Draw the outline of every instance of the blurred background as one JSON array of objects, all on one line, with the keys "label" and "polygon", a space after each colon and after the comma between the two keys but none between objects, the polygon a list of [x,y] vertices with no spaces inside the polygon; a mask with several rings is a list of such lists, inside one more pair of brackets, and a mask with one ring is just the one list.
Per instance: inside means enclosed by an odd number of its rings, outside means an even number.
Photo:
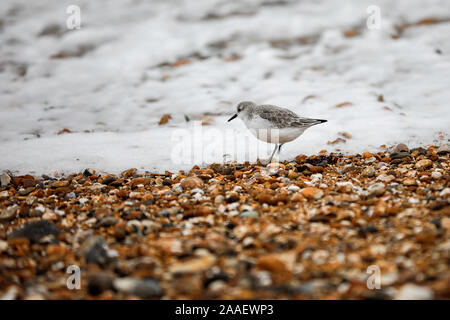
[{"label": "blurred background", "polygon": [[[238,102],[244,100],[287,107],[303,116],[329,119],[329,123],[309,129],[300,139],[286,145],[280,160],[291,159],[300,153],[311,154],[321,150],[356,153],[375,150],[402,142],[414,147],[448,140],[450,65],[450,2],[445,0],[374,1],[262,0],[146,1],[130,0],[98,1],[73,1],[45,0],[33,2],[2,0],[0,12],[0,170],[41,173],[77,171],[87,167],[108,171],[117,171],[132,167],[155,171],[171,170],[190,166],[174,163],[171,155],[173,131],[180,127],[189,131],[192,120],[200,120],[205,127],[224,131],[223,143],[229,160],[237,159],[235,155],[246,151],[235,147],[235,141],[247,133],[242,121],[226,122]],[[250,155],[251,160],[268,155],[262,151]],[[202,162],[223,161],[222,154]]]}]

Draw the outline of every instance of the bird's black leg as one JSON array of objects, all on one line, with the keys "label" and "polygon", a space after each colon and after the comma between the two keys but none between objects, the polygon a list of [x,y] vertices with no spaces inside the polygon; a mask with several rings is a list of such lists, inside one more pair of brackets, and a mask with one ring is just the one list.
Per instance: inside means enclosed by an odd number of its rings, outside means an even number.
[{"label": "bird's black leg", "polygon": [[269,163],[273,162],[272,161],[272,159],[274,155],[278,148],[278,144],[275,144],[275,147],[273,152],[270,158]]},{"label": "bird's black leg", "polygon": [[278,153],[282,152],[281,151],[281,148],[283,144],[283,143],[279,145],[278,149]]}]

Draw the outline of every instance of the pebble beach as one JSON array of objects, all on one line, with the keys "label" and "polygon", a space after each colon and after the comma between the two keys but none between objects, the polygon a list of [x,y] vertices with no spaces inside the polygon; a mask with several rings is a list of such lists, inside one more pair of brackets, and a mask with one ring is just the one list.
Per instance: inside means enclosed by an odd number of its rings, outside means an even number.
[{"label": "pebble beach", "polygon": [[[409,148],[401,144],[377,153],[345,155],[324,151],[316,155],[298,155],[294,161],[264,165],[260,163],[242,163],[214,164],[204,167],[195,166],[189,171],[154,173],[130,169],[118,174],[99,174],[90,169],[62,177],[2,174],[1,178],[0,205],[0,298],[8,299],[450,299],[450,158],[448,145]],[[77,289],[69,287],[70,268],[79,268],[81,280]],[[374,288],[368,281],[374,269],[380,277]]]}]

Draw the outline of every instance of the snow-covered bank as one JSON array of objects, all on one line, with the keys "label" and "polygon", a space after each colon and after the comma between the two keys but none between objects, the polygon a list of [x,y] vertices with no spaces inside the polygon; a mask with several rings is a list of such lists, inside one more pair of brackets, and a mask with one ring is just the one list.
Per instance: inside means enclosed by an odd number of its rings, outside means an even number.
[{"label": "snow-covered bank", "polygon": [[[248,100],[285,106],[302,115],[328,119],[329,123],[311,128],[299,139],[285,146],[280,159],[289,159],[300,153],[312,154],[321,150],[350,152],[375,151],[380,145],[403,142],[412,146],[447,141],[449,132],[450,102],[450,2],[444,1],[398,1],[235,1],[209,1],[69,1],[42,1],[35,3],[24,1],[3,1],[0,11],[0,155],[0,170],[41,173],[78,171],[87,167],[113,172],[132,167],[152,171],[173,170],[193,166],[173,157],[177,130],[195,130],[184,122],[184,114],[193,120],[205,113],[213,114],[211,123],[203,129],[218,129],[224,136],[235,135],[234,139],[227,139],[225,151],[209,161],[231,160],[247,151],[236,146],[240,134],[245,132],[243,122],[225,122],[239,101]],[[65,31],[68,4],[79,4],[82,14],[81,30]],[[378,5],[381,10],[381,30],[370,30],[365,27],[368,5]],[[331,145],[326,143],[340,137],[339,132],[348,132],[353,137]],[[163,114],[171,114],[174,119],[159,127],[158,122]],[[267,157],[266,147],[262,147],[250,156]],[[56,134],[66,127],[73,133]]]}]

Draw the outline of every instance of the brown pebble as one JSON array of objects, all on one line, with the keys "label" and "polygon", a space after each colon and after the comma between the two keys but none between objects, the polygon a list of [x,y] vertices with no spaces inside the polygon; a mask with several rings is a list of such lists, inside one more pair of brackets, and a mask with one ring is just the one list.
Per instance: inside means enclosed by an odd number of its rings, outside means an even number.
[{"label": "brown pebble", "polygon": [[306,187],[308,188],[304,188],[302,191],[303,196],[309,199],[317,200],[318,199],[322,198],[322,197],[324,194],[323,190],[317,188],[311,187]]},{"label": "brown pebble", "polygon": [[369,152],[364,152],[362,155],[362,156],[364,159],[368,159],[372,157],[373,155]]},{"label": "brown pebble", "polygon": [[395,147],[393,151],[398,153],[403,152],[408,153],[409,151],[409,149],[405,144],[401,143],[399,144]]},{"label": "brown pebble", "polygon": [[53,188],[65,187],[69,185],[69,181],[67,180],[57,180],[55,181],[51,184],[52,189]]},{"label": "brown pebble", "polygon": [[202,188],[204,183],[203,182],[201,179],[195,176],[190,176],[192,177],[188,177],[182,180],[180,184],[183,189],[187,189]]},{"label": "brown pebble", "polygon": [[420,170],[424,170],[432,166],[432,161],[428,159],[423,159],[419,161],[415,164],[415,167]]}]

